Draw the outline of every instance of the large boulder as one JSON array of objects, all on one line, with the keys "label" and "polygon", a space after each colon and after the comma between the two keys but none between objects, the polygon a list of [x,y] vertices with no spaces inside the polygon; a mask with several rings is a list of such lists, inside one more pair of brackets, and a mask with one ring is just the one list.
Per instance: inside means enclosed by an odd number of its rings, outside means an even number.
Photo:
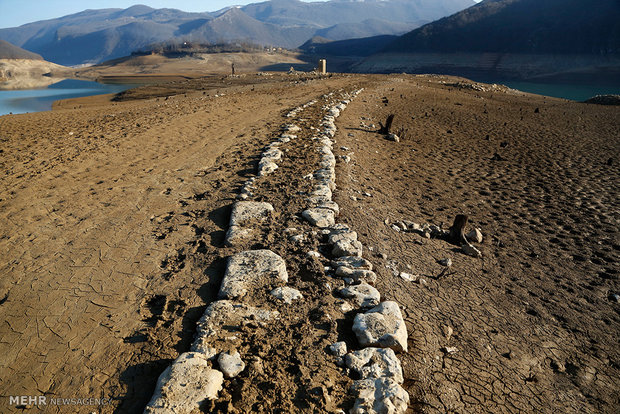
[{"label": "large boulder", "polygon": [[366,347],[374,347],[391,348],[396,351],[407,351],[407,330],[399,307],[397,303],[390,301],[386,301],[364,313],[356,315],[353,326],[353,330],[361,346]]},{"label": "large boulder", "polygon": [[229,260],[227,269],[219,291],[219,297],[226,299],[241,299],[251,290],[259,289],[269,287],[280,282],[288,282],[288,275],[285,262],[280,256],[269,250],[253,250],[251,251],[246,251],[233,255]]},{"label": "large boulder", "polygon": [[202,353],[188,352],[180,355],[160,376],[157,382],[154,395],[145,410],[146,414],[174,414],[189,413],[197,410],[204,401],[216,399],[223,384],[223,374],[219,371],[211,368],[210,361]]}]

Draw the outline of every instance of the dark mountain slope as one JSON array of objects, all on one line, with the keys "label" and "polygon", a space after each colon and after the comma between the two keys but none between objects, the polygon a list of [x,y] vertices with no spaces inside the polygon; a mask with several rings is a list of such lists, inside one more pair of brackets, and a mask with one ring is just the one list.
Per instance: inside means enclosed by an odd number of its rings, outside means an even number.
[{"label": "dark mountain slope", "polygon": [[620,1],[616,0],[488,0],[454,15],[424,26],[405,35],[391,45],[386,51],[393,52],[470,52],[566,54],[597,54],[620,53]]},{"label": "dark mountain slope", "polygon": [[38,60],[42,60],[41,56],[18,47],[0,39],[0,59],[21,59]]},{"label": "dark mountain slope", "polygon": [[570,79],[592,79],[601,76],[616,81],[620,78],[620,0],[486,0],[475,6],[417,29],[397,39],[380,53],[366,59],[354,67],[357,72],[402,72],[421,73],[436,72],[488,79],[493,77],[523,79],[543,78]]},{"label": "dark mountain slope", "polygon": [[333,41],[320,37],[314,37],[299,48],[308,54],[326,57],[334,56],[339,57],[364,57],[369,56],[380,51],[395,40],[398,36],[383,35],[374,37]]}]

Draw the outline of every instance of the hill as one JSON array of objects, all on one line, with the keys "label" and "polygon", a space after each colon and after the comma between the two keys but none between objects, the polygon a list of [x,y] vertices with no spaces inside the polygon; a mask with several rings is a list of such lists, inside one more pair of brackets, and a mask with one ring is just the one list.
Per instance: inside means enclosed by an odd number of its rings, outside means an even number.
[{"label": "hill", "polygon": [[40,60],[44,59],[39,55],[28,51],[14,45],[3,40],[0,40],[0,59],[21,59]]},{"label": "hill", "polygon": [[349,1],[337,0],[307,3],[296,0],[274,0],[266,2],[224,9],[213,13],[190,13],[174,9],[154,9],[147,6],[139,5],[124,9],[86,10],[80,13],[49,20],[36,22],[13,28],[0,29],[0,38],[18,46],[38,53],[47,60],[66,65],[76,65],[86,63],[97,63],[128,55],[151,44],[169,41],[215,42],[228,41],[250,41],[259,45],[296,48],[313,36],[319,35],[335,40],[366,37],[385,34],[400,35],[424,23],[456,12],[474,4],[472,0],[383,0]]},{"label": "hill", "polygon": [[520,78],[547,75],[551,73],[579,71],[591,71],[595,68],[617,66],[620,58],[620,3],[616,0],[597,0],[594,8],[588,0],[486,0],[468,9],[426,25],[404,35],[385,48],[380,55],[371,57],[356,67],[360,71],[382,72],[395,70],[413,72],[440,70],[445,73],[468,75],[473,73],[509,75]]}]

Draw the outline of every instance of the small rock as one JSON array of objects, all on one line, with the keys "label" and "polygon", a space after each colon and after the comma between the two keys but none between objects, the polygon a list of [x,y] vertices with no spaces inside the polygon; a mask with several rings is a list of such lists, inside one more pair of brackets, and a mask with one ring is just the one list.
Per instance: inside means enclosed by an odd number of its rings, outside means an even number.
[{"label": "small rock", "polygon": [[446,259],[439,260],[439,264],[445,267],[451,267],[452,263],[452,260],[450,258],[446,258]]},{"label": "small rock", "polygon": [[291,304],[295,300],[303,299],[303,295],[296,289],[288,287],[279,287],[274,289],[270,293],[271,295],[283,301],[287,304]]},{"label": "small rock", "polygon": [[387,136],[388,141],[389,140],[395,142],[400,142],[400,138],[397,134],[391,133]]},{"label": "small rock", "polygon": [[480,243],[482,243],[483,239],[483,236],[481,231],[479,228],[475,228],[475,229],[466,234],[466,239],[471,242]]},{"label": "small rock", "polygon": [[278,169],[278,165],[271,161],[267,159],[259,161],[258,171],[258,175],[261,176],[265,176],[265,175],[273,173],[274,171]]},{"label": "small rock", "polygon": [[458,348],[454,347],[446,347],[442,348],[442,351],[446,353],[451,354],[458,352]]},{"label": "small rock", "polygon": [[358,285],[354,285],[343,288],[338,292],[341,296],[348,299],[352,299],[357,306],[363,308],[370,308],[378,305],[380,301],[380,294],[377,289],[366,283],[363,282]]},{"label": "small rock", "polygon": [[349,256],[355,256],[362,257],[363,246],[360,241],[348,239],[343,239],[345,240],[340,240],[334,244],[332,251],[332,255],[336,257]]},{"label": "small rock", "polygon": [[353,306],[349,303],[345,301],[340,306],[340,308],[343,313],[347,313],[353,310],[354,310]]},{"label": "small rock", "polygon": [[462,251],[467,255],[477,258],[478,258],[482,257],[482,253],[476,248],[470,244],[464,244],[462,247]]},{"label": "small rock", "polygon": [[401,231],[400,227],[399,227],[396,225],[392,225],[391,227],[394,231],[399,232]]},{"label": "small rock", "polygon": [[375,272],[369,270],[363,269],[353,269],[343,266],[336,268],[336,276],[338,276],[347,279],[351,279],[352,283],[359,282],[365,282],[372,285],[376,282],[376,276]]},{"label": "small rock", "polygon": [[222,372],[212,369],[209,361],[202,353],[188,352],[182,354],[159,376],[153,397],[146,407],[144,412],[150,414],[176,412],[190,412],[197,409],[207,400],[215,400],[223,384],[223,376]]},{"label": "small rock", "polygon": [[346,355],[345,360],[347,367],[358,373],[360,377],[364,379],[369,378],[390,378],[402,385],[404,379],[401,365],[393,350],[388,348],[371,348],[373,347],[352,352]]},{"label": "small rock", "polygon": [[391,348],[397,351],[407,351],[407,330],[399,307],[396,302],[386,301],[365,313],[356,315],[353,326],[353,330],[361,346],[376,346],[386,348]]},{"label": "small rock", "polygon": [[407,227],[408,230],[412,231],[416,231],[421,229],[421,228],[420,224],[411,221],[405,220],[403,220],[403,222]]},{"label": "small rock", "polygon": [[312,208],[304,211],[302,215],[305,219],[313,225],[317,227],[324,228],[331,226],[335,224],[335,215],[334,211],[330,209],[316,208]]},{"label": "small rock", "polygon": [[409,395],[397,382],[390,378],[369,378],[353,382],[351,390],[356,398],[353,408],[350,410],[350,414],[405,414],[409,401]]},{"label": "small rock", "polygon": [[347,353],[347,346],[345,342],[344,341],[340,341],[333,344],[329,347],[331,354],[338,357],[342,357],[346,355]]},{"label": "small rock", "polygon": [[296,243],[304,243],[302,242],[306,241],[306,236],[303,234],[297,234],[299,235],[294,235],[290,237],[289,236],[289,241]]},{"label": "small rock", "polygon": [[417,280],[417,276],[416,275],[412,275],[408,273],[402,272],[400,272],[399,276],[403,279],[407,281],[414,282]]},{"label": "small rock", "polygon": [[337,268],[342,266],[354,269],[361,269],[372,270],[373,266],[371,262],[363,258],[355,256],[344,256],[336,259],[332,261],[333,266]]},{"label": "small rock", "polygon": [[227,352],[223,352],[219,354],[218,360],[218,364],[222,372],[226,378],[233,378],[242,372],[245,368],[245,364],[242,360],[238,351],[234,351],[233,353]]},{"label": "small rock", "polygon": [[227,268],[222,282],[220,288],[219,297],[231,299],[244,297],[249,290],[271,284],[277,281],[288,282],[288,275],[285,262],[280,256],[269,250],[255,250],[251,251],[245,251],[234,255],[229,259]]},{"label": "small rock", "polygon": [[322,255],[318,252],[314,251],[310,251],[305,254],[309,257],[316,258],[320,258],[321,256]]}]

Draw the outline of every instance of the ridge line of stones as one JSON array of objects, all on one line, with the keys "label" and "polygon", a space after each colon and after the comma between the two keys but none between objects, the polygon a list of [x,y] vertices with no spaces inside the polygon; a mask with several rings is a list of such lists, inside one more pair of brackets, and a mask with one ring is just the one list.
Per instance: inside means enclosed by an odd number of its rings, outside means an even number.
[{"label": "ridge line of stones", "polygon": [[[351,391],[356,399],[351,414],[374,413],[405,413],[409,402],[409,395],[401,386],[404,380],[401,365],[394,351],[407,352],[407,330],[398,304],[391,301],[380,302],[381,295],[373,286],[377,276],[372,270],[372,263],[362,257],[363,246],[357,239],[357,233],[344,224],[336,224],[335,219],[339,214],[339,206],[332,199],[332,193],[336,187],[336,177],[335,172],[336,160],[333,153],[334,137],[337,129],[334,121],[346,107],[351,100],[344,100],[328,110],[322,121],[323,129],[319,137],[315,137],[320,155],[319,168],[313,175],[317,183],[307,200],[310,207],[301,214],[311,224],[321,229],[332,249],[331,253],[334,258],[332,265],[335,269],[335,276],[343,278],[347,286],[338,291],[341,296],[351,299],[360,308],[369,310],[357,314],[354,319],[353,330],[363,349],[347,353],[347,344],[342,341],[331,345],[330,350],[339,359],[338,363],[346,366],[357,373],[361,379],[354,382]],[[356,96],[362,92],[361,88],[352,95]],[[319,255],[318,251],[310,254]]]},{"label": "ridge line of stones", "polygon": [[[339,212],[338,204],[332,200],[332,193],[336,188],[335,157],[332,151],[336,130],[335,120],[351,100],[346,98],[336,105],[326,108],[328,112],[322,119],[320,136],[311,138],[319,144],[317,150],[320,154],[319,168],[312,174],[316,182],[307,200],[308,206],[301,216],[328,237],[336,276],[344,279],[346,286],[337,292],[343,297],[350,299],[361,309],[370,309],[355,316],[353,330],[363,349],[347,353],[346,342],[336,342],[329,349],[338,359],[337,363],[355,371],[360,377],[350,388],[356,399],[351,413],[405,413],[410,395],[400,386],[403,382],[402,368],[395,352],[407,351],[407,332],[398,304],[390,301],[380,302],[380,293],[372,286],[376,280],[371,263],[362,257],[363,246],[357,239],[357,234],[344,224],[336,224],[335,219]],[[247,304],[248,292],[260,285],[265,286],[289,281],[285,261],[271,250],[245,250],[230,257],[218,295],[220,299],[210,304],[197,324],[197,331],[190,351],[180,355],[159,377],[153,397],[145,409],[145,413],[188,413],[200,406],[203,401],[216,399],[223,386],[224,377],[231,378],[242,372],[246,367],[238,351],[226,344],[234,342],[235,336],[226,336],[221,327],[231,324],[264,324],[279,317],[279,312],[252,307]],[[253,224],[267,220],[275,210],[270,203],[246,201],[251,196],[255,181],[276,171],[283,154],[278,146],[297,138],[298,126],[290,124],[284,126],[281,136],[265,148],[258,165],[258,176],[246,180],[233,206],[225,243],[234,246],[252,236],[255,230]],[[289,303],[302,297],[300,291],[284,286],[272,290],[271,294]],[[312,101],[289,112],[285,117],[292,118],[317,101]],[[220,370],[213,369],[210,362],[217,359]],[[352,98],[361,93],[361,88],[348,96]],[[319,252],[309,252],[308,255],[320,257]]]}]

